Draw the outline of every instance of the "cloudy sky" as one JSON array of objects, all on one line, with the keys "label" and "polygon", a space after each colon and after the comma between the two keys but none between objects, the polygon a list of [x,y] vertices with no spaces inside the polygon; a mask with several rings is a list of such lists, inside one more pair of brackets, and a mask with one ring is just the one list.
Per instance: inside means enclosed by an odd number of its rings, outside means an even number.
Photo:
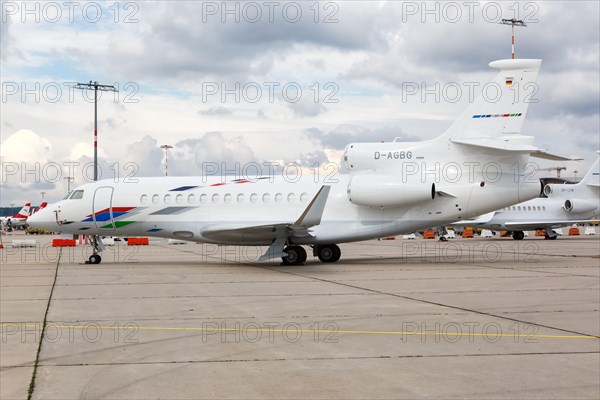
[{"label": "cloudy sky", "polygon": [[[132,174],[148,176],[164,174],[164,154],[159,145],[173,145],[169,158],[170,175],[200,175],[207,163],[298,162],[307,167],[315,163],[338,162],[343,146],[351,141],[410,140],[430,139],[442,133],[469,102],[468,85],[487,82],[495,73],[486,66],[492,60],[510,58],[510,28],[496,23],[502,18],[523,18],[529,27],[517,29],[517,57],[543,59],[536,104],[532,104],[522,133],[534,136],[538,146],[560,154],[585,158],[581,163],[568,162],[566,176],[584,173],[594,160],[599,146],[600,57],[599,6],[597,1],[449,2],[350,1],[346,2],[195,2],[25,2],[2,1],[1,42],[1,70],[2,93],[0,131],[2,173],[0,204],[39,202],[43,190],[47,200],[56,201],[67,192],[67,176],[73,176],[77,185],[92,175],[93,95],[72,88],[73,83],[94,81],[117,86],[119,93],[103,93],[99,103],[99,151],[103,177]],[[409,94],[407,87],[426,88],[428,92]],[[543,167],[559,166],[551,162],[540,162]],[[446,89],[458,87],[463,89],[460,94]]]}]

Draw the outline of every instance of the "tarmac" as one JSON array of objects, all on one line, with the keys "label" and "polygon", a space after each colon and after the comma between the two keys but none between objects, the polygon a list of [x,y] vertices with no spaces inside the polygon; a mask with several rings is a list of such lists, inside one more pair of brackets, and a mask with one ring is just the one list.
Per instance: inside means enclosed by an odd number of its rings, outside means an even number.
[{"label": "tarmac", "polygon": [[508,238],[453,239],[447,242],[425,239],[373,241],[341,245],[342,257],[338,263],[324,264],[310,254],[304,266],[282,266],[279,261],[257,262],[262,248],[219,247],[197,244],[168,245],[166,240],[151,241],[149,246],[126,246],[122,241],[106,250],[101,265],[83,265],[91,250],[87,247],[52,248],[50,236],[28,236],[38,242],[36,248],[11,248],[9,235],[3,237],[5,248],[0,251],[0,318],[2,330],[0,353],[0,399],[35,399],[183,399],[210,398],[233,399],[345,399],[440,398],[493,399],[499,398],[600,399],[600,241],[598,235],[545,240],[534,236],[518,242]]}]

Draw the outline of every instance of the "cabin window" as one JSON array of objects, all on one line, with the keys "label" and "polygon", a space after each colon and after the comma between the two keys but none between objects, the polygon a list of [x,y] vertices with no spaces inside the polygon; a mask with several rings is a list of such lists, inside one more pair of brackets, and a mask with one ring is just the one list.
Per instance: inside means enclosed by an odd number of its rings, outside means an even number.
[{"label": "cabin window", "polygon": [[295,197],[295,193],[289,193],[287,197],[287,201],[291,203],[295,201],[296,195]]},{"label": "cabin window", "polygon": [[278,193],[275,195],[275,199],[276,203],[281,203],[283,199],[283,195],[282,193]]},{"label": "cabin window", "polygon": [[268,203],[270,200],[270,195],[269,193],[265,193],[264,195],[263,193],[262,199],[263,203]]},{"label": "cabin window", "polygon": [[245,197],[243,193],[241,193],[237,195],[237,202],[239,203],[243,203],[245,199]]},{"label": "cabin window", "polygon": [[170,194],[166,194],[164,197],[164,203],[167,204],[171,202],[171,196]]},{"label": "cabin window", "polygon": [[143,204],[147,204],[148,200],[148,195],[144,194],[140,197],[140,203]]},{"label": "cabin window", "polygon": [[188,203],[194,203],[196,201],[195,197],[197,197],[193,194],[189,194],[191,195],[188,195]]},{"label": "cabin window", "polygon": [[212,203],[218,203],[219,201],[219,194],[213,194],[212,197]]},{"label": "cabin window", "polygon": [[521,206],[517,206],[517,210],[520,211],[521,211]]},{"label": "cabin window", "polygon": [[200,203],[202,204],[206,204],[207,202],[207,196],[206,194],[202,194],[200,197]]},{"label": "cabin window", "polygon": [[256,193],[252,193],[250,197],[250,202],[252,203],[256,203],[258,199],[258,195]]},{"label": "cabin window", "polygon": [[231,203],[232,198],[231,194],[228,193],[224,195],[224,202],[227,203]]},{"label": "cabin window", "polygon": [[74,199],[82,199],[83,197],[84,191],[82,190],[75,190],[72,195],[71,195],[69,199],[73,200]]},{"label": "cabin window", "polygon": [[544,206],[542,206],[542,210],[545,211],[546,209],[546,207]]},{"label": "cabin window", "polygon": [[152,198],[152,203],[154,204],[158,204],[159,202],[159,196],[158,194],[154,194]]},{"label": "cabin window", "polygon": [[178,204],[182,204],[183,202],[183,196],[182,194],[178,194],[176,197],[176,203]]},{"label": "cabin window", "polygon": [[302,192],[304,193],[301,193],[300,197],[300,201],[302,202],[306,202],[308,198],[308,194],[306,192]]}]

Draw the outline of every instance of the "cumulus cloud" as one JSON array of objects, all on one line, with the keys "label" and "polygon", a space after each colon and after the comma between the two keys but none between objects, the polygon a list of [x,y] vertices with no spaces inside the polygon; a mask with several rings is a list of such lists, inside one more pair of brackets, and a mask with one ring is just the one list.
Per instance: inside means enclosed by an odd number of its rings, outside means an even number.
[{"label": "cumulus cloud", "polygon": [[214,116],[220,116],[232,114],[232,111],[222,106],[214,106],[205,110],[201,110],[197,113],[201,115]]},{"label": "cumulus cloud", "polygon": [[326,148],[340,150],[350,143],[365,142],[373,142],[384,141],[388,142],[398,138],[403,141],[418,141],[423,139],[417,136],[404,134],[400,128],[389,127],[385,127],[372,130],[361,126],[353,125],[340,125],[328,133],[316,128],[305,129],[305,133],[310,140]]},{"label": "cumulus cloud", "polygon": [[7,161],[34,162],[42,162],[50,159],[52,151],[52,144],[47,139],[40,136],[34,132],[28,129],[22,129],[5,138],[2,142],[0,152],[1,157]]},{"label": "cumulus cloud", "polygon": [[[173,8],[166,2],[139,2],[138,23],[114,23],[110,16],[96,24],[62,23],[17,24],[10,18],[0,26],[3,79],[24,83],[97,79],[105,83],[120,81],[121,95],[119,105],[104,97],[99,112],[103,163],[134,160],[143,175],[164,174],[164,152],[157,147],[165,142],[176,146],[169,154],[170,173],[180,175],[200,174],[202,162],[250,162],[260,158],[279,157],[306,163],[336,159],[348,142],[391,140],[398,136],[409,142],[440,133],[463,108],[463,104],[400,101],[403,82],[436,83],[484,81],[494,73],[486,66],[490,60],[510,57],[510,28],[481,19],[484,5],[499,5],[509,16],[513,2],[478,2],[472,23],[464,3],[383,2],[317,2],[318,16],[313,2],[297,2],[302,8],[302,19],[294,24],[282,18],[283,3],[277,3],[272,24],[262,2],[262,21],[253,23],[228,15],[223,23],[222,7],[248,7],[249,2],[182,2]],[[539,103],[531,105],[524,133],[536,136],[536,144],[551,150],[564,149],[591,159],[597,157],[600,99],[600,32],[598,28],[599,2],[527,2],[538,9],[534,17],[539,20],[517,30],[517,57],[544,58],[540,75]],[[78,95],[73,103],[65,93],[60,103],[24,102],[18,94],[2,106],[2,152],[21,160],[60,157],[81,162],[91,160],[91,145],[79,142],[83,131],[91,135],[91,106]],[[236,83],[256,82],[264,88],[264,82],[299,82],[308,101],[316,82],[322,90],[327,82],[335,82],[339,86],[338,103],[283,102],[277,89],[276,102],[267,101],[266,89],[260,103],[241,102],[230,105],[202,102],[200,88],[204,82],[225,83],[228,89]],[[7,141],[16,129],[28,127],[42,136],[24,156]],[[458,22],[436,21],[436,15],[422,15],[423,7],[444,9],[450,3],[460,6],[463,14]],[[135,80],[139,103],[123,103],[128,93],[122,84]],[[271,149],[280,135],[287,135],[287,146]],[[555,21],[577,28],[566,34],[555,26]],[[216,15],[202,15],[207,4],[217,5]],[[413,16],[402,12],[407,3],[420,9]],[[533,9],[524,9],[524,2],[518,2],[521,19]],[[56,191],[64,190],[59,182]]]},{"label": "cumulus cloud", "polygon": [[2,6],[0,12],[0,59],[4,61],[4,60],[8,60],[9,56],[13,51],[12,46],[12,40],[10,32],[11,16],[7,15],[6,7]]},{"label": "cumulus cloud", "polygon": [[208,163],[212,167],[218,164],[219,171],[224,168],[231,170],[235,170],[235,166],[257,161],[253,151],[245,142],[241,137],[227,137],[221,132],[209,132],[198,138],[191,138],[176,143],[172,152],[173,156],[169,163],[173,166],[173,174],[180,175],[198,175],[206,172]]},{"label": "cumulus cloud", "polygon": [[[68,159],[73,160],[78,160],[83,157],[87,157],[93,160],[94,149],[93,144],[86,142],[77,142],[71,149],[69,154]],[[99,147],[97,151],[99,158],[104,158],[104,159],[108,158],[108,154],[106,152],[103,148]]]},{"label": "cumulus cloud", "polygon": [[139,176],[158,176],[164,173],[161,169],[161,164],[164,157],[163,149],[160,148],[160,145],[156,139],[146,134],[142,139],[126,146],[127,150],[127,155],[126,162],[133,163],[137,166]]},{"label": "cumulus cloud", "polygon": [[303,96],[296,102],[287,102],[288,107],[291,109],[296,117],[304,118],[307,117],[315,117],[327,111],[327,109],[322,103],[316,102],[308,96]]}]

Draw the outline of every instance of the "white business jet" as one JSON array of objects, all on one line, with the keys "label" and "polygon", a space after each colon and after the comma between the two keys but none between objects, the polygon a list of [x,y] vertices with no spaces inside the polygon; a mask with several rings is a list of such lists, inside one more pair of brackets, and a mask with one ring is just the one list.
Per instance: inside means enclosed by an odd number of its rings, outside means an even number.
[{"label": "white business jet", "polygon": [[600,157],[578,184],[549,184],[544,187],[544,196],[501,209],[478,217],[470,221],[466,220],[461,221],[457,224],[477,227],[493,230],[504,230],[512,232],[512,237],[516,240],[524,239],[524,231],[531,230],[545,230],[547,239],[556,239],[557,233],[552,229],[576,224],[589,223],[597,219],[600,215]]},{"label": "white business jet", "polygon": [[494,80],[485,86],[497,88],[497,96],[491,99],[481,94],[442,135],[432,140],[419,142],[357,143],[346,146],[344,162],[349,172],[331,177],[300,176],[294,177],[261,176],[247,177],[162,177],[121,180],[106,180],[85,184],[77,188],[64,199],[35,214],[29,221],[31,226],[67,233],[92,235],[94,250],[88,263],[100,263],[103,246],[100,235],[131,236],[151,236],[225,245],[269,245],[260,260],[282,257],[284,264],[301,264],[308,258],[303,245],[311,246],[314,254],[323,262],[336,262],[342,254],[337,244],[407,233],[468,218],[531,199],[541,194],[539,180],[527,177],[527,163],[530,155],[553,159],[557,158],[533,146],[533,137],[520,135],[541,62],[532,58],[490,62],[490,67],[499,70]]}]

